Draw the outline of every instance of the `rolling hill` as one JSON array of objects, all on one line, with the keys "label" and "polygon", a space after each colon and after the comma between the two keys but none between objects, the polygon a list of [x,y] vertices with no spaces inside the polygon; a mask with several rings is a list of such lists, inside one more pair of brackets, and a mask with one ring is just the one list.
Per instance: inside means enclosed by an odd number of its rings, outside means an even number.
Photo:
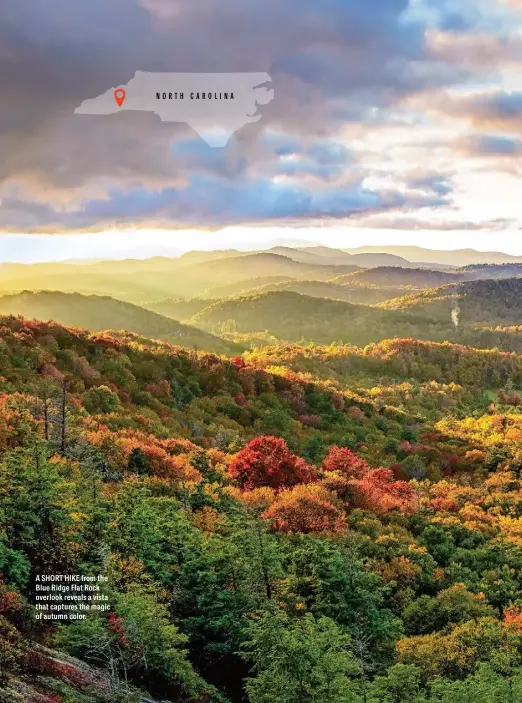
[{"label": "rolling hill", "polygon": [[513,263],[485,264],[475,264],[464,267],[458,270],[458,273],[466,276],[467,280],[491,279],[504,278],[513,278],[522,276],[522,263]]},{"label": "rolling hill", "polygon": [[177,345],[225,354],[235,353],[240,350],[238,346],[207,333],[140,307],[105,296],[87,296],[48,291],[40,292],[24,292],[19,294],[0,297],[0,315],[16,315],[43,320],[53,320],[64,325],[83,328],[94,331],[113,330],[127,330],[154,339],[159,339]]},{"label": "rolling hill", "polygon": [[[245,294],[256,295],[272,292],[292,292],[311,297],[337,300],[364,305],[372,305],[397,296],[397,288],[384,288],[341,285],[325,281],[296,281],[291,279],[280,283],[273,283],[250,288],[247,284]],[[147,309],[179,321],[185,321],[207,308],[221,302],[224,298],[242,297],[239,292],[238,296],[220,296],[213,298],[196,297],[192,298],[172,298],[145,305]],[[224,289],[234,290],[234,286],[230,285]],[[253,281],[257,279],[249,279]]]},{"label": "rolling hill", "polygon": [[326,343],[341,341],[364,346],[370,342],[393,336],[409,337],[416,336],[428,339],[451,339],[454,329],[451,323],[432,323],[428,318],[408,312],[379,309],[336,300],[308,296],[289,291],[276,291],[218,301],[190,318],[190,324],[218,335],[223,330],[240,334],[267,332],[280,340],[289,341],[307,340],[317,343]]},{"label": "rolling hill", "polygon": [[361,267],[394,266],[412,267],[411,262],[407,261],[405,258],[385,253],[379,253],[359,254],[353,255],[338,249],[331,249],[327,247],[309,247],[293,248],[279,246],[268,251],[272,253],[285,256],[297,262],[324,265],[353,265]]},{"label": "rolling hill", "polygon": [[427,264],[440,264],[452,266],[466,266],[472,264],[491,264],[509,262],[522,262],[522,257],[494,251],[483,252],[472,249],[442,250],[435,250],[414,246],[396,245],[398,246],[365,246],[357,248],[345,249],[349,254],[386,253],[402,257],[412,262]]},{"label": "rolling hill", "polygon": [[172,298],[147,305],[147,309],[170,318],[181,321],[190,318],[194,315],[217,302],[217,299],[209,298]]},{"label": "rolling hill", "polygon": [[406,288],[426,289],[460,282],[512,278],[522,276],[522,264],[514,263],[506,264],[483,264],[467,266],[449,271],[443,271],[420,268],[382,267],[360,270],[331,279],[333,283],[348,284],[358,284]]},{"label": "rolling hill", "polygon": [[395,310],[402,310],[418,314],[427,315],[433,319],[442,320],[450,316],[452,310],[458,308],[459,324],[471,324],[496,325],[517,324],[522,321],[522,279],[517,278],[509,279],[492,279],[473,281],[439,287],[401,297],[379,304],[380,309]]},{"label": "rolling hill", "polygon": [[[319,298],[346,302],[365,306],[369,306],[395,299],[401,291],[410,289],[359,284],[340,284],[333,281],[313,281],[289,279],[280,282],[275,278],[276,282],[258,286],[253,286],[255,282],[263,281],[268,279],[259,278],[236,284],[231,284],[212,290],[221,292],[239,290],[238,295],[224,295],[213,297],[172,298],[145,305],[147,309],[180,321],[187,321],[194,316],[210,307],[214,309],[229,298],[246,297],[240,293],[243,287],[248,296],[257,296],[269,293],[282,293],[289,292],[313,298]],[[345,277],[341,275],[340,280]]]},{"label": "rolling hill", "polygon": [[253,251],[227,250],[189,252],[179,257],[178,261],[182,266],[193,265],[218,260],[223,260],[261,254],[272,254],[289,258],[298,263],[327,266],[338,265],[355,265],[360,267],[389,266],[398,266],[411,267],[412,263],[403,257],[387,253],[351,254],[344,250],[322,246],[298,247],[279,245],[271,248]]},{"label": "rolling hill", "polygon": [[108,295],[119,299],[137,303],[149,300],[157,300],[172,295],[179,295],[183,293],[173,275],[178,267],[177,260],[159,257],[145,260],[133,260],[23,265],[11,264],[0,267],[0,292],[11,294],[29,290],[36,291],[50,289],[65,292],[85,294]]},{"label": "rolling hill", "polygon": [[301,263],[281,255],[265,253],[258,254],[227,252],[228,256],[215,257],[216,252],[195,252],[193,256],[170,259],[158,257],[148,260],[113,261],[79,264],[6,265],[0,268],[0,292],[15,293],[27,290],[35,291],[49,289],[73,293],[110,295],[131,302],[140,303],[161,300],[170,297],[191,297],[205,295],[208,289],[217,286],[228,285],[254,278],[267,277],[326,280],[340,274],[358,270],[354,265],[335,266]]},{"label": "rolling hill", "polygon": [[434,287],[465,280],[467,274],[447,272],[416,268],[405,268],[385,266],[357,271],[343,275],[331,281],[335,283],[348,284],[365,284],[389,287],[412,287],[421,289]]},{"label": "rolling hill", "polygon": [[247,293],[263,286],[295,281],[295,279],[289,276],[263,276],[259,277],[249,278],[232,283],[227,283],[209,288],[206,292],[209,298],[214,298],[231,297]]},{"label": "rolling hill", "polygon": [[341,300],[357,304],[372,305],[397,296],[397,289],[373,286],[339,284],[333,281],[289,281],[280,283],[264,285],[252,291],[252,293],[263,293],[271,291],[289,291],[313,297]]},{"label": "rolling hill", "polygon": [[[374,304],[418,290],[438,287],[452,283],[484,279],[497,279],[522,275],[522,264],[514,262],[503,264],[477,264],[450,271],[433,270],[406,266],[407,262],[397,265],[360,268],[354,262],[364,263],[358,257],[328,247],[315,247],[296,249],[289,247],[277,247],[271,252],[241,252],[234,250],[202,252],[190,252],[177,258],[153,257],[149,259],[24,265],[20,264],[0,265],[0,293],[13,294],[29,291],[53,290],[84,295],[103,295],[154,309],[158,302],[173,298],[217,298],[247,294],[267,285],[264,290],[291,290],[319,297],[330,297],[356,303]],[[327,282],[336,286],[351,286],[352,292],[322,285]],[[197,313],[197,305],[186,315]],[[368,287],[367,292],[354,287]],[[371,258],[381,255],[370,253]]]},{"label": "rolling hill", "polygon": [[228,281],[233,282],[261,276],[287,276],[302,279],[326,280],[335,276],[356,271],[359,267],[352,265],[326,266],[322,264],[312,264],[295,261],[289,257],[271,253],[257,253],[211,261],[187,268],[180,275],[182,279],[186,277],[200,281],[200,283],[207,282],[207,287],[212,283],[217,284]]},{"label": "rolling hill", "polygon": [[[155,276],[141,276],[134,274],[116,276],[108,274],[86,273],[80,271],[73,273],[42,274],[38,273],[5,279],[0,279],[0,295],[21,293],[25,291],[38,291],[51,289],[65,293],[77,293],[83,295],[105,295],[132,303],[139,303],[150,300],[156,300],[166,295],[165,284]],[[170,275],[170,286],[172,289],[172,278]]]},{"label": "rolling hill", "polygon": [[268,250],[266,253],[276,254],[274,255],[284,256],[300,263],[323,265],[352,265],[352,256],[339,250],[328,250],[329,254],[328,256],[323,255],[323,252],[317,248],[301,248],[297,249],[283,246],[279,246]]}]

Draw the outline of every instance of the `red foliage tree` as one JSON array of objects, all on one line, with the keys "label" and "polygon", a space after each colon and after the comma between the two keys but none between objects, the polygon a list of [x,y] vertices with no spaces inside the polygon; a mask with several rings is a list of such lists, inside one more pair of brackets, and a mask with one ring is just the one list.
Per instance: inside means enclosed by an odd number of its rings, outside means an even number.
[{"label": "red foliage tree", "polygon": [[314,471],[304,460],[291,452],[283,439],[270,436],[262,436],[254,439],[236,455],[229,468],[230,475],[246,490],[267,486],[277,489],[311,481],[314,477]]},{"label": "red foliage tree", "polygon": [[404,472],[402,468],[401,464],[397,463],[393,464],[389,467],[393,474],[395,480],[406,480],[407,476]]},{"label": "red foliage tree", "polygon": [[328,454],[323,463],[323,467],[325,471],[337,471],[351,478],[361,478],[371,469],[366,461],[353,453],[350,449],[340,447],[334,445],[331,446]]},{"label": "red foliage tree", "polygon": [[435,497],[428,502],[428,507],[432,510],[436,512],[458,512],[458,505],[455,500],[447,497]]},{"label": "red foliage tree", "polygon": [[146,391],[150,393],[156,398],[171,398],[171,388],[169,382],[166,380],[162,380],[155,383],[148,384],[145,388]]},{"label": "red foliage tree", "polygon": [[22,609],[22,602],[20,594],[17,591],[13,590],[6,585],[4,583],[2,574],[0,574],[0,614],[12,613]]},{"label": "red foliage tree", "polygon": [[248,367],[239,367],[238,369],[239,381],[242,387],[243,393],[247,396],[256,394],[255,374],[254,370]]},{"label": "red foliage tree", "polygon": [[246,402],[247,402],[244,393],[240,392],[237,392],[235,396],[235,400],[236,404],[242,407],[245,406]]},{"label": "red foliage tree", "polygon": [[63,374],[51,363],[47,363],[42,366],[41,373],[44,377],[53,378],[59,380],[63,378]]},{"label": "red foliage tree", "polygon": [[358,421],[362,421],[366,419],[366,415],[365,414],[359,407],[355,406],[351,406],[348,410],[348,416],[352,419]]},{"label": "red foliage tree", "polygon": [[499,402],[506,405],[520,406],[522,403],[522,399],[520,395],[516,392],[512,391],[513,392],[507,392],[502,388],[498,393]]},{"label": "red foliage tree", "polygon": [[122,647],[126,647],[128,643],[127,634],[123,623],[123,619],[114,612],[110,612],[108,616],[108,628],[112,633],[116,635],[118,642]]}]

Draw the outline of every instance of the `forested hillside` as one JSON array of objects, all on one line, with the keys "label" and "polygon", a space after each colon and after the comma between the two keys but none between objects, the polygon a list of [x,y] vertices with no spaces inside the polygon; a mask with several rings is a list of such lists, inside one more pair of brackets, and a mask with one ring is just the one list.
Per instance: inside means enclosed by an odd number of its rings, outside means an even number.
[{"label": "forested hillside", "polygon": [[197,347],[204,350],[220,353],[231,353],[241,348],[219,338],[151,311],[146,310],[140,307],[105,296],[85,296],[77,294],[68,294],[52,291],[26,292],[15,295],[0,296],[0,314],[10,314],[45,320],[53,320],[66,325],[83,327],[93,331],[114,330],[128,330],[150,338],[164,340],[174,344],[180,344],[190,348]]},{"label": "forested hillside", "polygon": [[365,269],[351,273],[345,274],[335,279],[336,283],[357,284],[368,284],[389,287],[393,286],[398,287],[410,286],[414,288],[430,288],[464,280],[465,276],[459,272],[448,272],[417,268],[408,269],[390,266],[384,266],[371,269]]},{"label": "forested hillside", "polygon": [[190,324],[216,334],[221,334],[232,331],[239,334],[267,332],[280,340],[291,341],[307,340],[318,344],[341,341],[362,345],[391,336],[416,336],[428,339],[451,339],[454,331],[450,316],[444,321],[432,321],[429,316],[413,315],[405,312],[351,304],[343,301],[309,296],[287,291],[272,291],[218,301],[197,313],[189,320]]},{"label": "forested hillside", "polygon": [[453,309],[458,309],[458,321],[464,325],[475,324],[493,325],[518,324],[522,319],[522,278],[507,278],[480,280],[438,287],[400,297],[381,303],[378,307],[390,310],[406,310],[416,314],[428,315],[434,319],[447,319]]},{"label": "forested hillside", "polygon": [[266,285],[271,285],[286,282],[291,282],[296,280],[289,276],[263,276],[259,277],[242,279],[238,282],[218,285],[208,289],[208,296],[216,299],[224,297],[231,297],[247,293]]},{"label": "forested hillside", "polygon": [[[242,286],[250,295],[260,295],[266,293],[291,292],[312,297],[340,300],[357,304],[370,305],[385,301],[400,295],[401,289],[372,286],[340,284],[327,281],[301,281],[292,280],[282,282],[268,283],[257,286],[246,285]],[[236,287],[237,295],[224,296],[224,289],[213,291],[221,294],[214,298],[195,297],[191,298],[171,298],[147,305],[148,308],[158,313],[180,321],[188,320],[193,316],[211,306],[221,302],[224,297],[246,297]],[[235,290],[231,286],[229,290]]]},{"label": "forested hillside", "polygon": [[168,299],[153,303],[148,306],[153,311],[170,318],[181,321],[189,318],[218,301],[216,299],[200,298],[196,297],[194,298],[176,298]]},{"label": "forested hillside", "polygon": [[[360,348],[349,346],[266,348],[229,360],[127,335],[118,338],[5,316],[0,321],[0,571],[1,685],[7,700],[86,702],[146,700],[140,688],[157,700],[248,703],[301,700],[299,689],[314,703],[450,702],[518,699],[522,684],[521,516],[522,356],[407,339],[385,341]],[[50,626],[34,617],[35,578],[39,573],[106,575],[111,610],[81,621]]]},{"label": "forested hillside", "polygon": [[[460,703],[470,700],[512,703],[522,697],[522,550],[520,521],[522,513],[522,370],[521,281],[516,264],[481,265],[443,271],[405,264],[360,270],[341,250],[280,248],[268,252],[193,252],[178,258],[0,268],[0,312],[19,315],[0,318],[0,695],[2,703],[140,703],[167,701],[174,703]],[[70,623],[37,620],[34,607],[38,575],[54,573],[106,578],[107,610]],[[15,292],[23,280],[73,291],[113,291],[114,297],[60,292]]]},{"label": "forested hillside", "polygon": [[356,283],[354,285],[337,283],[335,278],[333,281],[292,281],[265,285],[256,289],[253,293],[262,293],[270,291],[288,291],[314,297],[342,300],[356,304],[372,305],[400,295],[400,289],[389,287],[381,287],[370,285],[360,285]]}]

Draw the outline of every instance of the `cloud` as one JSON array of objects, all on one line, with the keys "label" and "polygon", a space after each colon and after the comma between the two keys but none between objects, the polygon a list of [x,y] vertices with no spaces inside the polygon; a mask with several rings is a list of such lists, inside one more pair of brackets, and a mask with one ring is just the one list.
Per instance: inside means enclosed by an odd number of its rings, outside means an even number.
[{"label": "cloud", "polygon": [[[521,40],[489,29],[482,15],[468,3],[425,2],[414,16],[408,0],[264,0],[69,0],[2,0],[0,14],[0,230],[21,232],[102,230],[112,226],[182,226],[340,219],[360,214],[451,207],[455,191],[454,176],[445,165],[427,163],[423,173],[396,162],[395,151],[411,163],[431,150],[428,141],[423,147],[418,135],[429,120],[463,120],[486,133],[510,125],[518,130],[522,101],[497,89],[481,95],[467,95],[466,87],[477,83],[480,71],[499,70],[518,61]],[[240,130],[226,149],[211,149],[187,126],[163,123],[153,114],[127,112],[109,117],[73,115],[76,105],[129,81],[137,70],[185,72],[267,71],[272,76],[275,99],[262,109],[263,119]],[[366,138],[378,144],[386,128],[406,127],[412,144],[396,144],[394,149],[367,148],[360,140]],[[456,139],[453,133],[440,139],[454,153],[470,159],[488,146]],[[517,152],[503,152],[502,159],[516,158]]]},{"label": "cloud", "polygon": [[522,140],[496,135],[483,135],[477,134],[464,137],[454,142],[454,148],[460,152],[468,156],[481,157],[510,157],[522,155]]},{"label": "cloud", "polygon": [[265,178],[229,180],[214,176],[198,174],[191,176],[189,186],[182,188],[166,188],[156,191],[140,188],[125,192],[113,190],[104,197],[87,201],[78,209],[58,209],[49,204],[5,197],[0,205],[0,227],[8,231],[60,232],[71,231],[99,231],[105,228],[130,228],[141,225],[147,228],[169,228],[193,226],[221,227],[234,224],[252,224],[279,220],[293,222],[348,218],[358,213],[373,213],[390,210],[434,207],[447,201],[435,191],[405,193],[398,189],[382,189],[377,192],[364,185],[364,179],[353,178],[331,187],[313,188],[304,186],[298,181]]},{"label": "cloud", "polygon": [[[336,154],[316,145],[344,122],[347,112],[359,121],[369,109],[386,107],[416,88],[416,78],[408,73],[409,62],[423,57],[423,29],[419,24],[402,21],[409,0],[369,0],[363,5],[357,0],[326,0],[319,5],[311,0],[265,0],[202,0],[198,3],[180,0],[91,0],[87,3],[31,0],[4,0],[0,9],[0,83],[3,87],[0,108],[0,191],[3,224],[17,230],[39,228],[52,222],[73,227],[92,218],[78,213],[97,210],[103,227],[103,217],[116,218],[115,204],[128,209],[130,198],[137,198],[133,214],[137,222],[164,201],[156,193],[183,193],[192,176],[210,174],[232,181],[262,172],[286,155],[281,150],[267,153],[262,144],[264,130],[279,131],[291,140],[317,142],[301,167],[301,175],[328,178],[328,171],[342,171],[344,151],[338,146]],[[263,122],[243,129],[227,154],[205,150],[188,127],[163,124],[153,114],[129,113],[107,117],[73,115],[78,103],[128,81],[138,71],[269,71],[273,77],[276,99],[263,110]],[[283,174],[289,167],[283,163],[271,169]],[[223,201],[221,215],[226,218],[228,203]],[[149,198],[135,195],[148,190]],[[299,213],[300,200],[293,200]],[[116,198],[110,192],[125,193]]]},{"label": "cloud", "polygon": [[522,90],[509,92],[497,89],[484,92],[477,92],[465,95],[460,95],[448,93],[430,93],[423,100],[425,107],[430,111],[441,116],[447,116],[468,122],[472,125],[481,129],[498,130],[504,130],[517,133],[522,132]]},{"label": "cloud", "polygon": [[421,170],[418,170],[406,173],[405,175],[406,184],[411,190],[432,193],[442,197],[449,195],[452,191],[453,187],[447,176],[441,173],[431,173]]},{"label": "cloud", "polygon": [[483,78],[492,72],[510,65],[518,66],[522,60],[522,37],[517,33],[504,32],[500,34],[487,33],[486,31],[473,31],[456,33],[452,31],[437,31],[428,31],[426,36],[427,48],[433,59],[458,66],[463,69],[481,70]]}]

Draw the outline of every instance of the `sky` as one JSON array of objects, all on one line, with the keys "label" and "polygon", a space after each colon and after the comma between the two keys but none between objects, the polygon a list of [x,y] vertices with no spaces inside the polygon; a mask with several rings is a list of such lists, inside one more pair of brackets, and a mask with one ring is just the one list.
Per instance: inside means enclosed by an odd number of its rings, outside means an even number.
[{"label": "sky", "polygon": [[[522,152],[522,0],[241,0],[2,0],[0,7],[0,261],[27,261],[177,253],[192,248],[255,248],[258,242],[310,242],[342,247],[411,243],[432,248],[472,247],[522,254],[521,156]],[[107,116],[73,114],[79,103],[129,81],[137,70],[156,72],[269,72],[275,99],[260,108],[263,118],[238,130],[224,149],[208,146],[187,124],[163,123],[153,113],[129,112]]]}]

